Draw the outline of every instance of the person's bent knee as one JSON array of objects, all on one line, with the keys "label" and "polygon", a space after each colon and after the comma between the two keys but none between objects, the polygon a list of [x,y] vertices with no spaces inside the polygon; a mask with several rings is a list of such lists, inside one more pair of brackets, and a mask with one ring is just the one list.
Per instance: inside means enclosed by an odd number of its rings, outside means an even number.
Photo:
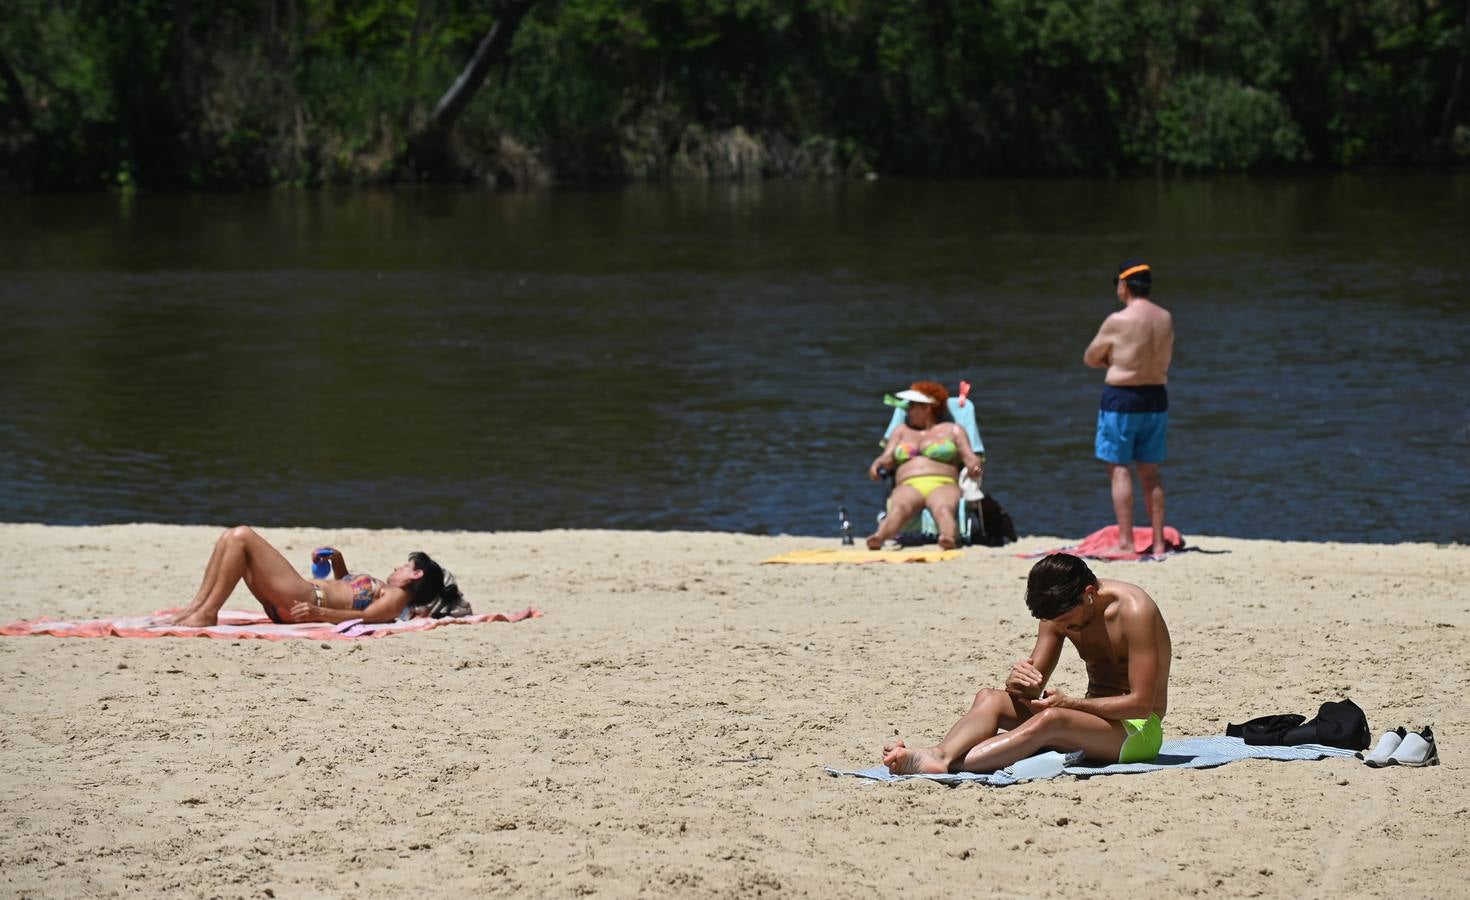
[{"label": "person's bent knee", "polygon": [[252,537],[255,533],[251,527],[246,525],[239,525],[229,529],[226,533],[226,537],[232,540],[242,542]]},{"label": "person's bent knee", "polygon": [[1034,714],[1026,723],[1032,728],[1044,731],[1048,731],[1062,724],[1065,717],[1062,710],[1054,708],[1048,708]]},{"label": "person's bent knee", "polygon": [[972,704],[973,709],[989,705],[1004,706],[1007,710],[1012,704],[1011,695],[1002,690],[991,688],[985,688],[977,693]]}]

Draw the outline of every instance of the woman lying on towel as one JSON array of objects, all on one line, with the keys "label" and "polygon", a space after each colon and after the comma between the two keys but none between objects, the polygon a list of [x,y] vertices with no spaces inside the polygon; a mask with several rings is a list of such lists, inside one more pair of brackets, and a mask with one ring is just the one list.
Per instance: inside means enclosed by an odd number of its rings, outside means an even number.
[{"label": "woman lying on towel", "polygon": [[415,552],[383,581],[369,575],[349,573],[339,550],[321,550],[313,558],[331,562],[336,578],[311,580],[303,578],[280,552],[248,526],[227,529],[217,541],[194,600],[171,620],[173,624],[197,627],[216,626],[219,611],[242,580],[275,623],[319,622],[336,623],[353,620],[382,624],[397,619],[407,608],[415,615],[468,615],[470,611],[453,579],[425,553]]},{"label": "woman lying on towel", "polygon": [[895,470],[896,486],[889,498],[889,508],[877,531],[866,540],[869,550],[879,550],[885,541],[895,536],[905,524],[927,506],[940,532],[938,542],[943,549],[956,547],[958,531],[958,506],[962,495],[956,479],[962,467],[977,481],[982,475],[983,463],[972,447],[964,429],[949,420],[948,392],[941,384],[921,380],[895,396],[908,402],[905,423],[893,430],[882,453],[870,466],[869,475],[874,481],[881,479],[880,469]]}]

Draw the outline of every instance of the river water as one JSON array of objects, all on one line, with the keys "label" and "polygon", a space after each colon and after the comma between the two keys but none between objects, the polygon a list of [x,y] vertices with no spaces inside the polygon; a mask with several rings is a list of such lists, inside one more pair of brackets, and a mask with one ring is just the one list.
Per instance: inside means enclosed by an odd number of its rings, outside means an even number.
[{"label": "river water", "polygon": [[563,528],[682,529],[835,535],[839,505],[866,531],[882,495],[863,475],[889,414],[880,398],[920,377],[972,382],[988,459],[986,486],[1026,533],[1077,537],[1112,520],[1106,473],[1090,452],[1101,374],[1080,364],[1081,353],[1103,317],[1117,307],[1110,280],[1121,258],[1142,254],[1155,266],[1155,299],[1175,312],[1178,340],[1170,384],[1169,522],[1186,533],[1354,541],[1470,541],[1470,173],[1389,174],[1277,178],[720,184],[515,194],[436,189],[0,198],[0,353],[0,520],[57,523],[160,522],[504,530]]}]

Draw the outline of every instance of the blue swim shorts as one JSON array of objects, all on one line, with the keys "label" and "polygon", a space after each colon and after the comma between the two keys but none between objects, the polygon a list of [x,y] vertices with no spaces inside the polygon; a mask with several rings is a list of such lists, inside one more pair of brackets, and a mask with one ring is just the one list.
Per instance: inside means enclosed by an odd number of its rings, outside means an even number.
[{"label": "blue swim shorts", "polygon": [[1127,464],[1131,462],[1158,463],[1165,459],[1166,449],[1168,398],[1167,388],[1163,385],[1120,386],[1106,385],[1100,401],[1095,443],[1095,455],[1102,461],[1117,464]]},{"label": "blue swim shorts", "polygon": [[1127,464],[1131,462],[1157,463],[1165,460],[1168,412],[1134,412],[1130,413],[1098,410],[1095,444],[1095,454],[1101,461],[1118,464]]}]

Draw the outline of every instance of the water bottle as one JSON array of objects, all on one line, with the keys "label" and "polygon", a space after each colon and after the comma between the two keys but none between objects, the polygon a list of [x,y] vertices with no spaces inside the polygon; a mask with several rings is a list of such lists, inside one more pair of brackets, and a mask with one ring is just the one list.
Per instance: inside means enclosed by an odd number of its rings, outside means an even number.
[{"label": "water bottle", "polygon": [[838,511],[840,532],[842,545],[846,546],[850,546],[854,544],[852,525],[848,517],[847,511],[844,506],[840,506]]},{"label": "water bottle", "polygon": [[323,547],[317,549],[312,555],[311,575],[314,579],[323,580],[330,578],[333,570],[331,559],[333,548]]},{"label": "water bottle", "polygon": [[1066,762],[1066,755],[1055,751],[1047,751],[1021,760],[1002,770],[1021,781],[1052,778],[1063,773]]}]

